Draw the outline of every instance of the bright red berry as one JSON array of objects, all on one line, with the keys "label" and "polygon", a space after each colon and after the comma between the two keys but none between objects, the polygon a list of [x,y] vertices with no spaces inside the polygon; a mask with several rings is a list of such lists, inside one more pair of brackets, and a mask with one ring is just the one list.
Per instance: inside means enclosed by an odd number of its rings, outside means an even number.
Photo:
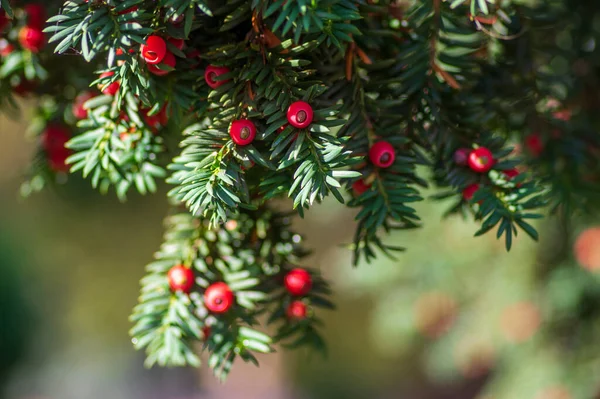
[{"label": "bright red berry", "polygon": [[357,196],[362,194],[370,189],[371,185],[366,183],[367,182],[363,179],[359,179],[352,184],[352,188],[355,195]]},{"label": "bright red berry", "polygon": [[[175,68],[176,64],[176,60],[175,56],[171,52],[167,50],[166,54],[161,63],[160,66],[167,66],[171,68]],[[155,75],[162,76],[166,75],[172,71],[169,69],[160,69],[157,65],[149,64],[148,66],[148,70]]]},{"label": "bright red berry", "polygon": [[307,102],[301,101],[296,101],[289,106],[287,112],[287,119],[290,124],[295,127],[301,129],[308,127],[312,123],[314,115],[312,107]]},{"label": "bright red berry", "polygon": [[541,137],[539,133],[533,133],[525,137],[525,145],[531,154],[536,157],[540,156],[544,149],[544,145]]},{"label": "bright red berry", "polygon": [[62,126],[58,125],[48,125],[42,133],[41,136],[41,140],[42,146],[46,152],[53,153],[58,151],[65,150],[65,145],[70,138],[70,134],[68,130]]},{"label": "bright red berry", "polygon": [[226,313],[233,305],[235,299],[234,294],[226,283],[222,282],[217,282],[210,285],[206,290],[204,294],[204,302],[207,309],[213,313],[218,314]]},{"label": "bright red berry", "polygon": [[468,166],[474,171],[480,173],[484,173],[488,171],[492,168],[494,164],[494,160],[492,152],[488,149],[484,147],[480,147],[470,152],[468,159]]},{"label": "bright red berry", "polygon": [[24,6],[24,10],[27,16],[27,24],[29,27],[36,28],[42,30],[45,24],[46,20],[46,14],[44,5],[37,3],[32,3]]},{"label": "bright red berry", "polygon": [[455,151],[455,152],[453,156],[454,162],[458,165],[462,166],[467,165],[469,155],[471,151],[469,148],[460,148]]},{"label": "bright red berry", "polygon": [[389,142],[385,141],[380,141],[372,145],[369,151],[369,158],[374,165],[381,168],[388,168],[394,163],[395,159],[395,151],[393,147]]},{"label": "bright red berry", "polygon": [[76,119],[82,120],[87,118],[88,114],[88,110],[84,108],[84,103],[91,99],[95,97],[95,93],[88,91],[81,93],[76,97],[72,106],[72,112]]},{"label": "bright red berry", "polygon": [[244,119],[233,121],[230,127],[229,132],[231,138],[234,143],[241,146],[244,146],[252,143],[256,135],[256,127],[250,120]]},{"label": "bright red berry", "polygon": [[4,39],[0,39],[0,56],[5,57],[9,56],[14,50],[14,46]]},{"label": "bright red berry", "polygon": [[475,183],[468,186],[464,189],[462,194],[463,198],[467,201],[471,201],[473,198],[475,193],[479,190],[480,186],[479,184]]},{"label": "bright red berry", "polygon": [[286,312],[288,319],[295,320],[302,320],[306,318],[307,314],[307,305],[300,301],[292,301],[289,305]]},{"label": "bright red berry", "polygon": [[194,285],[194,274],[192,269],[188,268],[183,265],[175,265],[168,271],[167,276],[170,288],[173,291],[181,291],[185,293],[189,293]]},{"label": "bright red berry", "polygon": [[180,50],[182,50],[184,46],[185,42],[183,39],[175,38],[171,37],[167,39],[169,43],[173,45],[176,48]]},{"label": "bright red berry", "polygon": [[501,172],[506,176],[506,177],[509,181],[519,175],[519,171],[515,168],[516,169],[505,170]]},{"label": "bright red berry", "polygon": [[[105,85],[104,86],[100,84],[99,87],[103,94],[108,95],[114,96],[118,91],[120,87],[120,81],[116,81]],[[112,71],[102,73],[99,77],[100,79],[109,77],[114,75],[115,73]]]},{"label": "bright red berry", "polygon": [[148,64],[155,65],[161,63],[165,57],[167,53],[167,45],[165,41],[161,36],[151,35],[146,39],[146,43],[140,46],[140,52],[143,58]]},{"label": "bright red berry", "polygon": [[66,161],[69,156],[71,155],[71,151],[65,148],[60,149],[51,152],[47,154],[48,165],[51,170],[57,173],[64,173],[68,172],[69,166]]},{"label": "bright red berry", "polygon": [[45,46],[46,42],[45,34],[43,33],[41,29],[27,26],[24,26],[19,32],[19,42],[23,48],[30,51],[34,53],[38,52]]},{"label": "bright red berry", "polygon": [[298,296],[303,296],[307,294],[311,290],[312,286],[312,278],[310,274],[306,269],[296,268],[287,273],[284,279],[284,284],[287,290],[291,295]]},{"label": "bright red berry", "polygon": [[222,66],[217,66],[209,65],[206,69],[204,76],[205,80],[207,84],[210,88],[215,89],[228,82],[231,79],[223,80],[216,80],[216,78],[222,75],[229,73],[230,69],[226,67]]}]

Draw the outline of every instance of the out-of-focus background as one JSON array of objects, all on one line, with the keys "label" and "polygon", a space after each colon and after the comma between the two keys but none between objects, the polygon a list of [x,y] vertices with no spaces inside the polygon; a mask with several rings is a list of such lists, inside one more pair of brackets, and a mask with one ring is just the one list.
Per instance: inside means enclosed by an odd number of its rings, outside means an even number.
[{"label": "out-of-focus background", "polygon": [[110,196],[102,197],[77,180],[23,200],[17,194],[34,146],[23,138],[23,127],[9,119],[0,119],[0,376],[0,397],[11,399],[155,399],[235,398],[454,399],[600,399],[600,234],[600,221],[590,219],[562,221],[553,217],[538,225],[542,238],[539,244],[520,236],[509,254],[491,233],[482,238],[472,238],[476,225],[458,218],[441,220],[444,204],[427,201],[418,207],[426,225],[423,229],[395,234],[391,240],[409,249],[396,260],[384,260],[352,269],[348,252],[338,244],[351,241],[353,214],[333,201],[322,205],[297,222],[297,230],[304,234],[314,253],[306,265],[320,268],[333,284],[338,311],[322,314],[329,351],[327,358],[311,352],[288,353],[283,351],[261,358],[261,368],[237,363],[226,385],[220,385],[202,369],[143,369],[143,354],[134,352],[128,338],[130,308],[134,307],[144,266],[161,243],[163,217],[167,211],[164,192],[152,197],[133,197],[123,205]]}]

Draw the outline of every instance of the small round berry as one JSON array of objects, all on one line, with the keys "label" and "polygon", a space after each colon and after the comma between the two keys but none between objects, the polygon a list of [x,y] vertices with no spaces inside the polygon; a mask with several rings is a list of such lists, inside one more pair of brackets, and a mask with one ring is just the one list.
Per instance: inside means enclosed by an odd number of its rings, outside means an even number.
[{"label": "small round berry", "polygon": [[140,46],[140,50],[142,57],[148,64],[155,65],[161,63],[165,57],[167,53],[167,45],[165,41],[161,36],[151,35],[146,39],[146,43]]},{"label": "small round berry", "polygon": [[[104,86],[100,84],[99,87],[103,94],[113,96],[117,93],[120,87],[120,81],[116,81],[105,85]],[[101,79],[106,78],[112,76],[114,76],[115,73],[112,71],[102,73],[99,77]]]},{"label": "small round berry", "polygon": [[289,305],[286,312],[288,319],[295,320],[299,321],[305,319],[307,315],[307,305],[300,301],[292,301]]},{"label": "small round berry", "polygon": [[[176,64],[176,60],[175,56],[171,52],[167,50],[166,54],[162,61],[161,66],[167,66],[171,68],[175,68]],[[148,64],[148,70],[155,75],[162,76],[166,75],[172,71],[169,69],[161,69],[156,65]]]},{"label": "small round berry", "polygon": [[19,42],[23,48],[32,52],[35,53],[39,52],[44,46],[46,42],[45,34],[43,33],[41,29],[27,26],[24,26],[19,32]]},{"label": "small round berry", "polygon": [[185,44],[185,43],[184,39],[182,39],[170,37],[170,38],[167,39],[169,43],[179,50],[182,50]]},{"label": "small round berry", "polygon": [[69,131],[62,126],[58,125],[48,125],[42,133],[41,136],[41,140],[42,146],[47,153],[52,153],[65,150],[65,145],[68,141],[70,137]]},{"label": "small round berry", "polygon": [[296,128],[302,129],[308,127],[312,123],[314,115],[312,107],[306,102],[302,101],[296,101],[289,106],[287,112],[287,119],[290,124]]},{"label": "small round berry", "polygon": [[473,198],[475,194],[479,189],[480,185],[476,183],[475,183],[468,186],[464,189],[462,194],[463,198],[467,201],[471,201]]},{"label": "small round berry", "polygon": [[242,146],[252,143],[256,135],[256,127],[250,120],[244,119],[233,121],[229,130],[230,137],[235,144]]},{"label": "small round berry", "polygon": [[453,156],[454,162],[458,165],[463,166],[467,165],[468,158],[471,151],[470,149],[466,148],[460,148],[455,151],[455,152]]},{"label": "small round berry", "polygon": [[204,302],[207,309],[213,313],[217,314],[221,314],[225,313],[233,306],[235,298],[233,293],[227,284],[223,282],[217,282],[210,285],[206,290],[204,294]]},{"label": "small round berry", "polygon": [[57,150],[48,153],[48,165],[51,170],[57,173],[65,173],[69,171],[69,166],[66,161],[69,156],[71,155],[71,151],[65,148]]},{"label": "small round berry", "polygon": [[35,28],[42,30],[44,26],[46,21],[46,14],[45,10],[44,5],[37,3],[31,3],[24,6],[24,10],[27,16],[27,26]]},{"label": "small round berry", "polygon": [[217,66],[209,65],[205,71],[204,77],[207,84],[210,88],[215,89],[226,83],[230,81],[230,79],[224,80],[216,80],[216,78],[222,75],[229,73],[230,69],[226,67],[222,66]]},{"label": "small round berry", "polygon": [[543,151],[544,145],[541,137],[539,133],[533,133],[525,137],[525,145],[529,152],[535,157],[539,157]]},{"label": "small round berry", "polygon": [[381,168],[388,168],[394,163],[395,159],[395,152],[393,146],[389,142],[385,141],[379,141],[372,146],[369,151],[369,158],[374,165]]},{"label": "small round berry", "polygon": [[517,176],[519,175],[519,171],[515,168],[514,169],[506,170],[502,171],[502,172],[506,177],[507,180],[511,180]]},{"label": "small round berry", "polygon": [[371,187],[371,185],[366,183],[364,179],[359,179],[352,184],[352,188],[355,195],[358,196],[369,190]]},{"label": "small round berry", "polygon": [[310,274],[306,269],[296,268],[287,273],[284,279],[284,284],[287,290],[291,295],[298,296],[303,296],[307,294],[311,290],[312,286],[312,278]]},{"label": "small round berry", "polygon": [[192,269],[188,268],[183,265],[176,265],[171,268],[168,272],[167,276],[170,288],[173,291],[180,291],[186,293],[190,292],[194,284],[194,273]]},{"label": "small round berry", "polygon": [[95,97],[94,92],[86,91],[81,93],[76,97],[72,106],[72,112],[76,119],[81,120],[87,118],[88,114],[88,110],[84,108],[84,104],[89,100]]},{"label": "small round berry", "polygon": [[492,152],[488,149],[484,147],[480,147],[470,152],[468,159],[468,166],[474,171],[480,173],[484,173],[488,171],[492,168],[494,164],[494,160]]},{"label": "small round berry", "polygon": [[4,39],[0,39],[0,56],[2,57],[6,57],[10,55],[15,49],[13,45]]}]

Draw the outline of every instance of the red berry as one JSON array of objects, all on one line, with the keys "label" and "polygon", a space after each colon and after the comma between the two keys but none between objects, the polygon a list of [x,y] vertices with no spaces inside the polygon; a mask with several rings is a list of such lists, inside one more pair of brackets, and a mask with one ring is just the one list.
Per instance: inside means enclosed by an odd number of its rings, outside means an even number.
[{"label": "red berry", "polygon": [[292,301],[289,305],[286,312],[288,318],[294,320],[302,320],[306,318],[307,314],[307,305],[300,301]]},{"label": "red berry", "polygon": [[471,201],[472,200],[475,193],[479,190],[480,186],[479,184],[475,183],[468,186],[463,190],[463,195],[462,193],[463,198],[467,201]]},{"label": "red berry", "polygon": [[0,39],[0,56],[5,57],[9,56],[14,50],[14,46],[7,41],[3,39]]},{"label": "red berry", "polygon": [[44,5],[36,3],[31,3],[33,4],[28,4],[24,6],[24,10],[27,15],[27,24],[29,27],[36,28],[41,30],[44,26],[46,21],[46,14],[45,10]]},{"label": "red berry", "polygon": [[[161,66],[167,66],[171,68],[175,68],[176,60],[175,56],[171,52],[167,50],[166,54],[162,61]],[[160,76],[165,76],[172,71],[169,69],[160,69],[158,66],[151,64],[148,65],[148,70],[155,75]]]},{"label": "red berry", "polygon": [[153,115],[148,115],[150,109],[144,109],[140,110],[145,121],[148,126],[154,129],[158,129],[159,127],[164,126],[168,123],[168,119],[166,109],[166,105],[159,110],[159,112]]},{"label": "red berry", "polygon": [[544,149],[544,145],[541,137],[539,133],[533,133],[525,137],[525,145],[532,155],[536,157],[540,156]]},{"label": "red berry", "polygon": [[494,164],[494,160],[492,152],[488,149],[484,147],[480,147],[470,152],[468,159],[468,166],[474,171],[480,173],[484,173],[488,171],[492,168]]},{"label": "red berry", "polygon": [[287,290],[291,295],[298,296],[303,296],[307,294],[311,290],[312,286],[312,278],[310,274],[306,269],[296,268],[287,273],[284,279],[284,284]]},{"label": "red berry", "polygon": [[[114,96],[118,91],[120,87],[120,81],[116,81],[102,86],[100,83],[99,88],[103,94],[108,95]],[[99,77],[100,79],[112,76],[115,74],[113,71],[103,72]]]},{"label": "red berry", "polygon": [[393,146],[389,142],[385,141],[381,141],[376,143],[370,148],[369,153],[369,157],[372,163],[376,166],[382,168],[388,168],[394,163],[395,159],[395,152]]},{"label": "red berry", "polygon": [[167,53],[167,45],[165,41],[161,36],[151,35],[146,39],[146,43],[140,46],[140,52],[143,58],[148,64],[155,65],[161,63],[165,57]]},{"label": "red berry", "polygon": [[505,176],[506,176],[507,180],[510,180],[519,175],[519,171],[515,168],[515,169],[506,170],[502,171]]},{"label": "red berry", "polygon": [[59,173],[65,173],[69,171],[69,166],[66,161],[69,156],[71,155],[71,151],[65,148],[57,150],[48,153],[48,164],[50,169],[55,172]]},{"label": "red berry", "polygon": [[455,152],[453,156],[454,162],[458,165],[459,165],[463,166],[467,164],[468,158],[471,151],[470,149],[466,148],[460,148],[455,151]]},{"label": "red berry", "polygon": [[233,293],[226,283],[222,282],[217,282],[210,285],[206,290],[204,294],[204,303],[208,310],[216,314],[221,314],[225,313],[233,306],[235,298]]},{"label": "red berry", "polygon": [[181,291],[185,293],[189,293],[194,284],[194,274],[193,270],[182,265],[176,265],[171,268],[168,272],[167,276],[170,288],[173,291]]},{"label": "red berry", "polygon": [[302,101],[296,101],[290,105],[287,111],[287,119],[290,124],[295,127],[302,129],[308,127],[312,123],[314,115],[312,107],[306,102]]},{"label": "red berry", "polygon": [[65,150],[65,145],[69,139],[70,135],[69,131],[62,126],[58,125],[48,125],[42,133],[41,136],[41,140],[42,146],[46,152],[51,153]]},{"label": "red berry", "polygon": [[32,52],[36,53],[40,51],[44,46],[46,42],[45,34],[43,33],[41,29],[27,26],[24,26],[19,32],[19,42],[23,48]]},{"label": "red berry", "polygon": [[230,81],[230,79],[224,80],[214,80],[220,76],[229,73],[230,69],[226,67],[222,66],[217,66],[209,65],[206,69],[204,76],[205,80],[207,84],[210,88],[215,89],[226,83]]},{"label": "red berry", "polygon": [[167,39],[169,43],[170,43],[175,47],[180,50],[182,50],[184,46],[185,42],[183,39],[175,38],[171,37]]},{"label": "red berry", "polygon": [[362,194],[370,189],[371,185],[366,183],[364,179],[359,179],[352,184],[352,188],[355,195],[357,196]]},{"label": "red berry", "polygon": [[252,143],[256,135],[256,127],[250,120],[244,119],[233,121],[230,127],[229,132],[231,138],[235,144],[242,146]]},{"label": "red berry", "polygon": [[91,99],[95,97],[95,93],[88,91],[81,93],[76,97],[72,106],[72,112],[76,119],[82,120],[87,118],[88,114],[88,110],[84,108],[84,103]]}]

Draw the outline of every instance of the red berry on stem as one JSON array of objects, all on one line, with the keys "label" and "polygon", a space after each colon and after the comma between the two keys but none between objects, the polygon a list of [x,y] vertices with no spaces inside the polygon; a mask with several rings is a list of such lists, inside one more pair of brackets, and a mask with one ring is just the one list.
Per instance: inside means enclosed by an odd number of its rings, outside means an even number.
[{"label": "red berry on stem", "polygon": [[369,158],[374,165],[381,168],[388,168],[394,163],[395,159],[395,151],[393,147],[389,142],[385,141],[381,141],[376,143],[370,148],[369,153]]},{"label": "red berry on stem", "polygon": [[352,184],[352,188],[355,195],[357,196],[362,194],[370,189],[371,185],[366,183],[364,179],[359,179]]},{"label": "red berry on stem", "polygon": [[161,63],[165,57],[167,53],[167,45],[165,41],[161,36],[151,35],[146,39],[146,43],[140,46],[140,50],[142,57],[148,64],[155,65]]},{"label": "red berry on stem", "polygon": [[476,183],[468,186],[464,189],[462,194],[463,198],[467,201],[471,201],[473,198],[475,193],[479,190],[480,186],[480,185]]},{"label": "red berry on stem", "polygon": [[229,73],[230,69],[226,67],[222,66],[217,66],[209,65],[205,71],[204,77],[207,85],[213,89],[215,89],[228,82],[231,79],[223,80],[216,80],[216,78],[222,75]]},{"label": "red berry on stem", "polygon": [[454,162],[458,165],[459,165],[463,166],[467,164],[468,158],[471,151],[469,148],[460,148],[455,151],[455,152],[453,156]]},{"label": "red berry on stem", "polygon": [[[108,95],[114,96],[118,91],[120,87],[120,83],[119,81],[115,81],[115,82],[110,83],[103,86],[99,84],[99,89],[101,90],[103,94]],[[115,74],[113,71],[103,72],[99,77],[100,79],[112,76]]]},{"label": "red berry on stem", "polygon": [[308,127],[312,123],[314,115],[312,107],[307,102],[301,101],[296,101],[289,106],[287,112],[287,119],[290,124],[295,127],[301,129]]},{"label": "red berry on stem", "polygon": [[[167,66],[171,68],[175,68],[176,63],[176,59],[172,52],[167,50],[165,57],[160,65],[163,66]],[[166,75],[172,71],[168,69],[161,69],[156,65],[148,64],[148,70],[155,75],[162,76]]]},{"label": "red berry on stem", "polygon": [[44,26],[46,21],[46,17],[45,6],[41,4],[37,3],[32,3],[24,6],[24,10],[27,16],[27,26],[38,29],[42,30]]},{"label": "red berry on stem", "polygon": [[300,301],[292,301],[289,305],[286,312],[288,318],[294,320],[302,320],[306,318],[307,314],[307,305]]},{"label": "red berry on stem", "polygon": [[296,268],[287,273],[284,279],[284,284],[287,290],[291,295],[298,296],[303,296],[307,294],[311,290],[312,286],[312,278],[310,274],[306,269]]},{"label": "red berry on stem", "polygon": [[48,125],[42,133],[41,138],[42,146],[44,150],[50,153],[58,151],[65,150],[65,144],[69,139],[70,135],[68,130],[62,126],[58,125]]},{"label": "red berry on stem", "polygon": [[170,43],[175,47],[180,50],[182,50],[184,46],[185,42],[183,39],[175,38],[171,37],[167,39],[169,43]]},{"label": "red berry on stem", "polygon": [[252,143],[256,135],[256,127],[250,120],[242,119],[233,121],[230,127],[229,132],[231,138],[234,143],[241,146],[244,146]]},{"label": "red berry on stem", "polygon": [[525,137],[525,145],[531,154],[536,157],[540,156],[544,149],[544,145],[541,137],[539,133],[533,133]]},{"label": "red berry on stem", "polygon": [[492,152],[488,149],[484,147],[480,147],[470,152],[468,159],[468,166],[474,171],[480,173],[484,173],[488,171],[492,168],[494,164],[494,160]]},{"label": "red berry on stem", "polygon": [[46,39],[44,34],[41,29],[27,26],[24,26],[19,32],[19,42],[23,48],[32,52],[37,53],[43,48],[46,43]]},{"label": "red berry on stem", "polygon": [[95,97],[95,93],[88,91],[81,93],[76,97],[72,106],[72,112],[76,119],[82,120],[87,118],[88,114],[88,110],[84,108],[84,103],[91,99]]},{"label": "red berry on stem", "polygon": [[221,314],[225,313],[233,306],[235,298],[233,293],[226,283],[222,282],[217,282],[210,285],[206,290],[204,294],[204,303],[208,310],[216,314]]},{"label": "red berry on stem", "polygon": [[194,275],[193,270],[182,265],[176,265],[171,268],[168,272],[167,276],[170,288],[173,291],[181,291],[185,293],[189,293],[194,284]]}]

